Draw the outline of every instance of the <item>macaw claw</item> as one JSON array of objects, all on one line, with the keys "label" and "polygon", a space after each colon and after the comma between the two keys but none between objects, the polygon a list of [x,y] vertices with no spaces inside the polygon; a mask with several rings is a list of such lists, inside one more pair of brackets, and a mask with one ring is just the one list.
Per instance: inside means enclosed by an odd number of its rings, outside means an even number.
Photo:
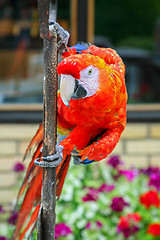
[{"label": "macaw claw", "polygon": [[90,164],[96,160],[89,160],[87,157],[85,160],[81,160],[81,157],[79,156],[74,156],[73,154],[73,160],[75,165],[85,164],[86,165]]},{"label": "macaw claw", "polygon": [[73,161],[75,165],[80,165],[81,164],[81,160],[80,156],[73,156]]},{"label": "macaw claw", "polygon": [[60,159],[55,160],[51,162],[43,161],[39,161],[39,158],[34,160],[35,165],[39,166],[40,167],[52,167],[50,168],[55,167],[56,167],[60,165],[61,162]]},{"label": "macaw claw", "polygon": [[58,50],[61,50],[63,52],[67,50],[67,46],[68,42],[70,36],[68,32],[61,27],[58,23],[53,20],[49,20],[49,29],[50,37],[54,37],[55,35],[56,34],[57,34],[58,46]]},{"label": "macaw claw", "polygon": [[[39,161],[39,158],[35,159],[34,162],[37,166],[42,167],[56,167],[60,165],[63,159],[63,146],[59,145],[56,145],[56,153],[52,155],[44,157],[41,157],[41,159],[45,160],[43,161]],[[43,148],[41,148],[41,153],[43,150]]]},{"label": "macaw claw", "polygon": [[87,157],[85,160],[81,160],[81,156],[79,156],[77,151],[75,150],[73,150],[72,153],[73,160],[75,165],[85,164],[86,165],[90,164],[96,160],[89,160]]}]

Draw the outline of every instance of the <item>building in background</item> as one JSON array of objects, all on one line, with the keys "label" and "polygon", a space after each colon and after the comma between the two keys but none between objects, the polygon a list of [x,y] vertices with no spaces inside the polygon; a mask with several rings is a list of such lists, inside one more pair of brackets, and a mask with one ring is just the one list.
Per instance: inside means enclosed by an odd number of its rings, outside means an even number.
[{"label": "building in background", "polygon": [[[159,49],[160,35],[158,15],[160,17],[160,4],[158,0],[153,3],[148,3],[144,0],[135,4],[135,0],[129,2],[125,0],[115,3],[113,1],[75,0],[59,0],[58,11],[58,21],[63,27],[69,31],[71,36],[69,44],[73,45],[78,41],[88,41],[102,47],[112,47],[117,50],[125,62],[126,68],[126,80],[129,98],[129,103],[155,103],[160,102],[160,86],[159,82],[160,76],[160,54]],[[25,1],[19,0],[2,0],[0,3],[0,104],[7,103],[38,103],[42,102],[42,87],[43,71],[42,66],[43,62],[42,51],[42,41],[39,36],[38,16],[37,7],[37,0],[32,0]]]}]

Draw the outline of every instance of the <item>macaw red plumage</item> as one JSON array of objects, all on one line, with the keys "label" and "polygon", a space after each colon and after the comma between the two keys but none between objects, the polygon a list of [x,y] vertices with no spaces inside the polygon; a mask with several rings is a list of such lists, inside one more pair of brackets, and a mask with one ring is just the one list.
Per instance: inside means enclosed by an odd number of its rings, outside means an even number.
[{"label": "macaw red plumage", "polygon": [[[58,103],[57,117],[58,133],[58,144],[63,146],[63,160],[56,170],[57,188],[56,196],[60,196],[71,158],[73,156],[75,163],[81,164],[88,164],[99,161],[107,157],[115,147],[126,125],[126,113],[127,95],[125,83],[125,67],[119,55],[113,50],[109,48],[100,48],[93,45],[88,47],[83,50],[79,50],[77,46],[68,49],[63,55],[63,60],[58,64],[57,71],[61,77],[60,92],[57,99]],[[40,206],[42,182],[42,168],[34,165],[34,160],[42,155],[41,149],[43,145],[43,128],[42,124],[31,142],[26,152],[27,155],[33,144],[37,143],[37,148],[34,154],[31,162],[27,170],[26,176],[20,190],[18,198],[26,191],[20,211],[14,236],[14,240],[22,239],[29,228],[34,228],[37,218]],[[31,214],[30,222],[27,220]]]}]

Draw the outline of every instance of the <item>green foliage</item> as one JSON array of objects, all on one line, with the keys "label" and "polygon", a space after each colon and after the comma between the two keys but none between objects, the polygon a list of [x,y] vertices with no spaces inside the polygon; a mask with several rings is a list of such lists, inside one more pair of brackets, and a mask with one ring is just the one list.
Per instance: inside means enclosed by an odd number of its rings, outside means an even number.
[{"label": "green foliage", "polygon": [[117,43],[117,47],[121,47],[125,46],[126,47],[130,47],[144,49],[153,51],[154,49],[153,39],[151,37],[145,36],[130,36],[124,39],[122,39]]},{"label": "green foliage", "polygon": [[103,0],[99,1],[95,1],[95,35],[103,35],[109,37],[114,44],[116,44],[122,39],[128,38],[130,36],[137,36],[139,37],[148,36],[152,38],[155,24],[160,15],[160,0],[131,0],[130,1],[126,0],[119,0],[115,1],[109,0]]}]

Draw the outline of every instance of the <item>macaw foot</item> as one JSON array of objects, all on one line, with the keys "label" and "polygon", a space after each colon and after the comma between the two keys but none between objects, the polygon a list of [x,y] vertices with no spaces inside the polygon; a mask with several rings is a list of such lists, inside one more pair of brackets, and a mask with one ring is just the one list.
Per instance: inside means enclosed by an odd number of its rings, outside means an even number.
[{"label": "macaw foot", "polygon": [[49,27],[50,37],[54,37],[56,35],[54,35],[56,32],[58,43],[58,51],[59,49],[62,53],[63,52],[67,50],[67,46],[68,42],[70,36],[68,32],[61,27],[58,23],[53,20],[49,20]]},{"label": "macaw foot", "polygon": [[[63,146],[59,145],[56,145],[56,153],[52,155],[44,157],[41,157],[41,159],[45,160],[43,161],[39,161],[39,158],[35,159],[34,162],[37,166],[42,167],[56,167],[60,165],[63,159]],[[41,150],[42,153],[43,149],[43,147]]]},{"label": "macaw foot", "polygon": [[90,164],[96,160],[90,160],[87,158],[83,160],[81,160],[81,157],[76,150],[73,150],[71,154],[72,154],[73,160],[75,165],[85,164],[86,165]]}]

